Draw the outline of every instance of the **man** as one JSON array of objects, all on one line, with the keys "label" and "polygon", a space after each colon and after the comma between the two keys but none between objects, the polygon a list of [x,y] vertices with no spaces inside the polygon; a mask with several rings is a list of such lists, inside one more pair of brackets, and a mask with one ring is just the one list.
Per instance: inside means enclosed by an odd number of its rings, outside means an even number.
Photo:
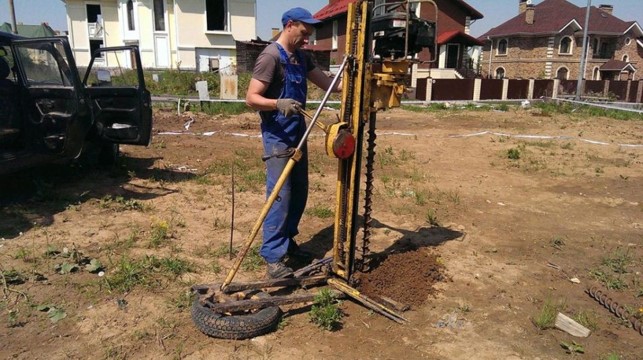
[{"label": "man", "polygon": [[[307,78],[326,91],[330,87],[332,80],[321,69],[317,68],[310,57],[300,50],[314,30],[314,25],[320,22],[312,17],[310,12],[302,8],[294,8],[285,12],[282,17],[283,30],[277,41],[267,46],[257,59],[247,92],[246,103],[260,114],[264,159],[267,170],[267,197],[271,193],[286,164],[305,133],[306,124],[298,109],[305,109],[307,89]],[[302,146],[302,159],[294,167],[289,177],[284,184],[277,199],[268,213],[263,226],[263,242],[260,253],[268,264],[268,278],[278,278],[292,276],[293,270],[283,263],[287,254],[293,257],[310,258],[310,254],[301,251],[293,239],[298,233],[298,224],[303,214],[307,199],[308,189],[308,160],[306,146]]]}]

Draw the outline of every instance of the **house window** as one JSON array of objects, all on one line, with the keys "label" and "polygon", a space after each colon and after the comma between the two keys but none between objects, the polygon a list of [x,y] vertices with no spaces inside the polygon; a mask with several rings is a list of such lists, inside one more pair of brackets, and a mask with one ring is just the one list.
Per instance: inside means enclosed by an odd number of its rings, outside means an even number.
[{"label": "house window", "polygon": [[600,71],[599,67],[595,67],[593,70],[593,80],[600,80]]},{"label": "house window", "polygon": [[332,50],[337,50],[338,46],[338,24],[337,20],[334,20],[332,24]]},{"label": "house window", "polygon": [[628,37],[625,39],[625,45],[629,45],[628,46],[630,45],[632,40],[630,39],[632,38]]},{"label": "house window", "polygon": [[205,3],[206,6],[207,28],[208,31],[228,31],[227,20],[227,0],[206,0]]},{"label": "house window", "polygon": [[566,67],[562,67],[558,69],[556,74],[556,78],[560,80],[567,80],[568,78],[569,72],[567,68]]},{"label": "house window", "polygon": [[[103,47],[103,41],[101,40],[91,40],[89,41],[90,45],[90,53],[93,55],[95,51],[102,47]],[[103,52],[102,52],[96,57],[98,58],[102,58],[103,56]]]},{"label": "house window", "polygon": [[626,53],[626,55],[623,55],[622,60],[624,62],[629,62],[629,57]]},{"label": "house window", "polygon": [[374,5],[373,15],[376,16],[384,14],[385,10],[385,6],[378,6],[385,3],[385,0],[375,0]]},{"label": "house window", "polygon": [[135,30],[134,13],[133,1],[129,0],[127,3],[127,20],[128,30],[131,31]]},{"label": "house window", "polygon": [[502,39],[498,41],[496,55],[507,55],[508,45],[508,40],[506,39]]},{"label": "house window", "polygon": [[565,36],[560,40],[559,53],[560,54],[572,55],[572,38],[568,36]]},{"label": "house window", "polygon": [[592,43],[593,55],[597,55],[599,52],[599,44],[600,42],[598,38],[594,38]]},{"label": "house window", "polygon": [[154,0],[153,6],[154,14],[154,21],[155,31],[165,31],[165,0]]},{"label": "house window", "polygon": [[87,16],[87,22],[90,23],[97,23],[99,15],[101,15],[101,9],[100,5],[91,4],[87,4],[86,6]]},{"label": "house window", "polygon": [[309,35],[308,39],[308,43],[312,45],[317,45],[316,36],[316,29],[313,29],[312,33],[310,34]]},{"label": "house window", "polygon": [[505,69],[502,67],[500,67],[496,69],[495,74],[495,78],[498,79],[504,79],[505,77]]}]

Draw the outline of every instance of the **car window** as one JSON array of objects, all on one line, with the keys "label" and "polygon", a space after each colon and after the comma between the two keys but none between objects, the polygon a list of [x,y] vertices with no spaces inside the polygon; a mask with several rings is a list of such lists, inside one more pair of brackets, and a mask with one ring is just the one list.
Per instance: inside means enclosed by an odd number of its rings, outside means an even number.
[{"label": "car window", "polygon": [[[102,86],[129,87],[138,88],[139,84],[137,65],[135,55],[131,49],[108,50],[104,49],[100,49],[98,53],[102,59],[107,59],[110,66],[106,67],[104,62],[94,61],[90,69],[80,70],[82,78],[87,70],[89,72],[85,86]],[[109,71],[109,81],[105,81],[97,75],[102,71]]]},{"label": "car window", "polygon": [[72,82],[70,78],[71,74],[65,57],[65,53],[60,50],[60,44],[55,42],[44,42],[40,43],[20,44],[16,54],[19,60],[27,86],[33,86],[44,85],[71,86]]},{"label": "car window", "polygon": [[0,46],[0,56],[8,65],[12,70],[7,79],[15,83],[16,81],[14,67],[14,61],[10,46]]}]

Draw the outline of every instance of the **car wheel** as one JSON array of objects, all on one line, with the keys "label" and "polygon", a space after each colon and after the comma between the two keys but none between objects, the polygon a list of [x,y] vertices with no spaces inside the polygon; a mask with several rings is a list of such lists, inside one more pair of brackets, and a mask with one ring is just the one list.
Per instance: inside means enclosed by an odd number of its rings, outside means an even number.
[{"label": "car wheel", "polygon": [[[208,306],[201,304],[197,298],[193,303],[192,308],[192,320],[199,330],[212,337],[237,340],[250,338],[265,334],[276,329],[282,316],[282,310],[277,306],[270,306],[253,312],[249,312],[234,314],[222,314],[213,312]],[[261,298],[269,297],[269,294],[261,292],[256,295]]]}]

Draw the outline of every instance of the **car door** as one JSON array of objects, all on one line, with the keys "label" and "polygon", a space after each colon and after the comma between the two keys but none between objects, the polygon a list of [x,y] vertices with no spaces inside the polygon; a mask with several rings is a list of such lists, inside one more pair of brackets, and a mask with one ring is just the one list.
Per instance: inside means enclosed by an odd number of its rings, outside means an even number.
[{"label": "car door", "polygon": [[104,141],[123,144],[148,145],[151,139],[152,120],[151,97],[150,92],[146,89],[139,51],[137,46],[121,46],[100,48],[94,52],[83,81],[86,90],[89,96],[97,135]]},{"label": "car door", "polygon": [[63,158],[72,158],[79,154],[82,148],[84,139],[91,127],[91,119],[87,102],[83,95],[82,85],[68,41],[63,36],[46,38],[13,40],[11,46],[20,83],[19,92],[23,121],[23,130],[27,151],[46,156],[54,155]]}]

